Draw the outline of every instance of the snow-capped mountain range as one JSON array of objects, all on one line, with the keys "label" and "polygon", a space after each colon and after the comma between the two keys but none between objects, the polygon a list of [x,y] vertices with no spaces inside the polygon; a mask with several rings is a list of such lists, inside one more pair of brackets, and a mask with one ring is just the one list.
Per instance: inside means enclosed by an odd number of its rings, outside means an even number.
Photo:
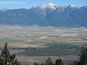
[{"label": "snow-capped mountain range", "polygon": [[50,26],[65,27],[71,27],[80,26],[87,27],[87,6],[85,6],[81,7],[73,5],[64,6],[60,6],[56,4],[50,3],[46,4],[40,4],[40,6],[29,8],[31,9],[22,9],[24,8],[18,9],[11,9],[5,10],[7,9],[0,10],[0,24],[16,25],[21,25],[30,26],[34,25],[43,26]]}]

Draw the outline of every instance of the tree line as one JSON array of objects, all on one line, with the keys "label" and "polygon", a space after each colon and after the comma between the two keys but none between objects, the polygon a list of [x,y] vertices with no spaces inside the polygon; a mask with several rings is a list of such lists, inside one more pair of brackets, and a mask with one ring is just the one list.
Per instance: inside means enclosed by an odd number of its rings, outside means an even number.
[{"label": "tree line", "polygon": [[[15,54],[11,54],[8,48],[7,43],[4,45],[4,47],[1,52],[0,57],[0,65],[22,65],[17,59]],[[86,47],[82,47],[81,52],[79,56],[79,57],[78,61],[75,61],[71,64],[69,65],[87,65],[87,48]],[[64,64],[61,58],[59,59],[55,59],[57,60],[53,63],[50,57],[43,63],[44,62],[40,63],[36,63],[35,61],[34,65],[64,65]]]}]

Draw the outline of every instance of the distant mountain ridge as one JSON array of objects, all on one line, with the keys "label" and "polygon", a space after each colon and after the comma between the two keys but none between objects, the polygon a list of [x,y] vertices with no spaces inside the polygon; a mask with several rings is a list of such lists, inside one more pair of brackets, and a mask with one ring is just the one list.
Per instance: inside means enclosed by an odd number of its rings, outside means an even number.
[{"label": "distant mountain ridge", "polygon": [[71,5],[64,7],[54,4],[50,3],[48,4],[41,4],[40,6],[29,8],[31,9],[12,9],[4,10],[0,10],[0,24],[16,25],[33,26],[31,25],[45,26],[49,26],[64,27],[71,27],[80,26],[87,27],[87,6],[80,7],[73,5]]}]

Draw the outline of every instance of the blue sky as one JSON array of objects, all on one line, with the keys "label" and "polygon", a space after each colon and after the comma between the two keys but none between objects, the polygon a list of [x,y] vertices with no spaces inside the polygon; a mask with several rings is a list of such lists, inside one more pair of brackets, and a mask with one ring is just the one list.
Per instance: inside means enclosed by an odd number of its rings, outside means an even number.
[{"label": "blue sky", "polygon": [[8,9],[21,8],[31,8],[33,6],[38,6],[42,3],[52,3],[57,4],[62,6],[66,6],[70,4],[73,4],[79,6],[86,6],[87,4],[87,0],[0,0],[0,9]]}]

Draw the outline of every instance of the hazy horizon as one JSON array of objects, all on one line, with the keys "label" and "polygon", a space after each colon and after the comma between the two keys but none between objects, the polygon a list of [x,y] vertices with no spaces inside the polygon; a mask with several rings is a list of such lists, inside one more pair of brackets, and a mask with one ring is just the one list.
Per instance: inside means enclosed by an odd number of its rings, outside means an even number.
[{"label": "hazy horizon", "polygon": [[12,9],[25,8],[29,9],[30,8],[34,6],[35,7],[41,5],[39,4],[47,3],[45,4],[51,3],[56,4],[62,6],[67,6],[71,4],[78,6],[82,7],[80,6],[86,6],[87,4],[87,0],[65,0],[67,1],[61,0],[56,1],[58,0],[30,0],[32,1],[28,0],[20,0],[22,1],[18,0],[12,0],[14,1],[8,0],[2,0],[4,1],[0,0],[0,9]]}]

